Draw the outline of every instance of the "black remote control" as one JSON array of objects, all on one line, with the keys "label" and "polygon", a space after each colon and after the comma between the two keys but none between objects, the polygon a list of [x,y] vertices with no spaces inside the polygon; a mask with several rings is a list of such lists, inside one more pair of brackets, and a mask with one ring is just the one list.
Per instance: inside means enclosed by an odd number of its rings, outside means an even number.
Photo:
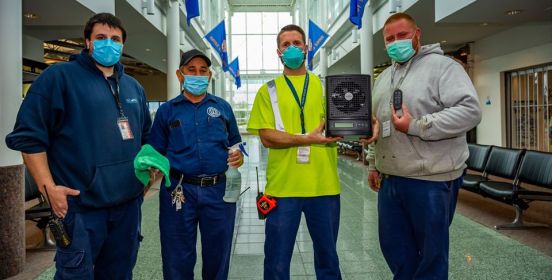
[{"label": "black remote control", "polygon": [[71,240],[69,236],[65,230],[63,225],[62,220],[56,217],[52,217],[48,223],[48,226],[58,246],[65,248],[69,247],[71,243]]},{"label": "black remote control", "polygon": [[393,108],[397,111],[401,109],[402,107],[402,92],[400,89],[396,89],[393,93],[393,101],[392,99],[393,104]]}]

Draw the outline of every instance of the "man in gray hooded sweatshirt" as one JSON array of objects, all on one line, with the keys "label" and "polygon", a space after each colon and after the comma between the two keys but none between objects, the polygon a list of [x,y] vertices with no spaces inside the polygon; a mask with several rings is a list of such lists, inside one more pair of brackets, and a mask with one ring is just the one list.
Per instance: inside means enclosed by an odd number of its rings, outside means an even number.
[{"label": "man in gray hooded sweatshirt", "polygon": [[[439,44],[420,46],[421,31],[412,17],[403,13],[397,13],[388,18],[383,27],[384,40],[388,54],[393,61],[392,65],[381,74],[375,83],[373,94],[373,111],[381,125],[380,134],[376,142],[372,143],[367,157],[369,161],[369,185],[378,195],[379,236],[381,249],[395,279],[448,279],[449,227],[455,211],[458,191],[462,183],[462,177],[468,153],[465,133],[481,121],[481,112],[477,95],[472,83],[462,66],[450,58],[444,56]],[[397,109],[392,108],[395,102]]]}]

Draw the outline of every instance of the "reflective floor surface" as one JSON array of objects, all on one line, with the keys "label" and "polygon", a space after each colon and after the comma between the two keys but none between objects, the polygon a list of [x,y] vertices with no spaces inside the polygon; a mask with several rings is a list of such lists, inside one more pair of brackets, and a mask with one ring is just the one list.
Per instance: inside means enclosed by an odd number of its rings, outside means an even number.
[{"label": "reflective floor surface", "polygon": [[[457,213],[451,227],[451,235],[449,279],[552,279],[552,258],[465,217]],[[338,243],[338,251],[343,279],[391,279],[392,277],[379,248],[377,230],[376,194],[367,187],[366,168],[352,157],[339,156],[339,173],[342,188],[341,201],[341,220]],[[264,222],[258,219],[254,203],[257,189],[256,178],[256,167],[258,167],[260,187],[264,188],[267,151],[260,144],[259,139],[248,135],[245,139],[250,156],[240,169],[244,183],[243,190],[250,187],[240,199],[235,231],[229,279],[262,279],[263,260]],[[157,192],[145,200],[143,207],[143,239],[134,273],[134,279],[163,279],[162,275],[158,220],[158,205]],[[313,248],[304,219],[298,233],[291,266],[291,279],[316,279],[314,272]],[[55,270],[51,268],[36,279],[51,279]],[[201,261],[199,257],[196,267],[196,279],[201,279]]]}]

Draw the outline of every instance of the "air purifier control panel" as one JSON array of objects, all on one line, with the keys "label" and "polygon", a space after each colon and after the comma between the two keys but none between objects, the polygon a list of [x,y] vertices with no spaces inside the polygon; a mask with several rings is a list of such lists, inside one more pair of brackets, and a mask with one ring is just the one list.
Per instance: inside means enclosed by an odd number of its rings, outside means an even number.
[{"label": "air purifier control panel", "polygon": [[331,131],[331,134],[336,136],[351,135],[358,135],[363,133],[361,132],[370,133],[371,131],[371,124],[369,120],[355,119],[357,120],[328,120],[328,131]]}]

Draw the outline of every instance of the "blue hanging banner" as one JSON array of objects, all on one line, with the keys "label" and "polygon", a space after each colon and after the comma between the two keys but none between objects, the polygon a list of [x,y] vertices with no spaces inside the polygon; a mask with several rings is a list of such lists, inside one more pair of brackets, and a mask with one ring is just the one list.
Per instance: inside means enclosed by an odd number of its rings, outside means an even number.
[{"label": "blue hanging banner", "polygon": [[324,43],[327,39],[330,36],[325,32],[311,20],[309,20],[308,35],[308,41],[309,39],[308,48],[308,68],[311,72],[313,69],[313,60],[314,56],[318,50]]},{"label": "blue hanging banner", "polygon": [[350,13],[349,20],[360,29],[361,29],[362,25],[362,19],[365,7],[368,2],[368,0],[351,0],[350,3]]},{"label": "blue hanging banner", "polygon": [[236,87],[239,89],[241,86],[241,82],[239,66],[239,61],[237,56],[233,61],[229,64],[228,69],[233,78],[234,78]]},{"label": "blue hanging banner", "polygon": [[219,24],[208,33],[206,34],[205,38],[217,52],[221,58],[223,71],[227,72],[228,68],[228,57],[226,43],[226,39],[225,22],[223,19]]},{"label": "blue hanging banner", "polygon": [[190,24],[191,19],[200,15],[199,8],[199,4],[198,0],[185,0],[186,11],[187,21],[188,27]]}]

